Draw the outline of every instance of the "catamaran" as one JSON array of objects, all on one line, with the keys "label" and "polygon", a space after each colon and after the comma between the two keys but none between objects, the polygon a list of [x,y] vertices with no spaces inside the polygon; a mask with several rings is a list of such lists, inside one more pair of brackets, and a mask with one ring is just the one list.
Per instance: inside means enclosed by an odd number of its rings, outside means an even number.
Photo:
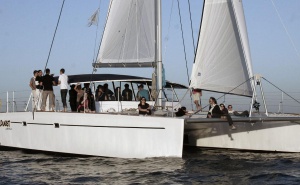
[{"label": "catamaran", "polygon": [[[260,75],[253,75],[250,52],[242,2],[238,0],[205,0],[196,55],[191,77],[190,88],[198,88],[202,90],[251,97],[250,117],[244,118],[232,117],[237,130],[231,130],[226,119],[206,119],[205,115],[196,113],[188,117],[175,118],[167,114],[157,114],[153,116],[140,116],[128,113],[124,114],[120,105],[123,101],[114,101],[115,105],[119,111],[113,113],[105,111],[101,112],[101,101],[95,114],[85,113],[55,112],[9,112],[0,114],[0,145],[3,146],[55,152],[90,155],[127,158],[164,157],[181,157],[184,144],[189,146],[271,151],[300,152],[300,148],[298,144],[300,128],[300,116],[271,117],[268,113],[264,102],[266,112],[258,114],[252,109],[257,97],[256,87],[260,89],[263,95]],[[154,67],[156,71],[156,86],[158,96],[154,105],[162,113],[167,105],[163,97],[162,59],[161,48],[161,2],[157,0],[142,0],[136,1],[112,0],[110,2],[106,25],[97,59],[93,64],[94,68],[105,67]],[[131,102],[132,106],[137,107],[138,102]],[[125,81],[135,81],[131,78],[126,78]],[[169,110],[174,111],[174,106]]]}]

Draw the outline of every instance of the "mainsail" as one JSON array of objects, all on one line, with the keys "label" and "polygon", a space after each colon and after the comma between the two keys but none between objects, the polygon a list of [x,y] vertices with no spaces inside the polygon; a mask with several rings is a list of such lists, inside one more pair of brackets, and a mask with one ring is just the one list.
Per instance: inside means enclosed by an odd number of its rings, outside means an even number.
[{"label": "mainsail", "polygon": [[246,27],[242,3],[242,0],[205,0],[198,44],[195,60],[193,67],[191,78],[190,88],[198,88],[210,91],[234,94],[246,96],[252,96],[253,91],[251,85],[251,80],[248,80],[253,76],[252,67]]},{"label": "mainsail", "polygon": [[106,25],[98,57],[94,67],[153,67],[155,64],[155,30],[155,0],[110,0],[110,8],[108,13]]}]

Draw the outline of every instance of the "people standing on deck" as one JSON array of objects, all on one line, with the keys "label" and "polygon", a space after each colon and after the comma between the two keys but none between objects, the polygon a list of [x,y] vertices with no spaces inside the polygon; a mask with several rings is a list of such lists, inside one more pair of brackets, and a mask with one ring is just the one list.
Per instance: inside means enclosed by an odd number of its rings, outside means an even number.
[{"label": "people standing on deck", "polygon": [[53,89],[53,85],[56,85],[55,81],[52,75],[50,75],[50,69],[47,68],[46,70],[46,74],[44,75],[42,80],[42,84],[44,87],[44,89],[42,95],[42,111],[45,111],[46,103],[47,98],[49,97],[49,110],[51,111],[55,111],[55,105]]},{"label": "people standing on deck", "polygon": [[132,91],[133,90],[129,89],[129,84],[125,84],[124,86],[125,88],[122,92],[122,100],[125,101],[132,101]]},{"label": "people standing on deck", "polygon": [[77,102],[77,93],[75,89],[75,85],[71,85],[70,87],[69,94],[69,102],[71,109],[72,112],[76,112],[77,110],[77,106],[76,108]]},{"label": "people standing on deck", "polygon": [[35,86],[37,86],[36,82],[36,78],[38,75],[38,71],[36,70],[33,71],[33,76],[30,80],[29,85],[32,91],[32,111],[36,110],[37,106],[38,98],[38,96],[36,92],[37,87]]},{"label": "people standing on deck", "polygon": [[151,115],[151,111],[150,106],[147,102],[146,104],[146,99],[145,97],[141,97],[140,103],[138,105],[139,114],[144,115]]},{"label": "people standing on deck", "polygon": [[81,87],[81,84],[79,83],[77,83],[75,87],[74,88],[74,89],[77,93],[76,106],[76,110],[81,103],[81,98],[82,100],[84,95],[84,91]]},{"label": "people standing on deck", "polygon": [[142,85],[141,83],[138,87],[138,89],[137,96],[138,100],[142,100],[141,99],[143,96],[148,102],[149,100],[149,91],[144,89],[143,83]]},{"label": "people standing on deck", "polygon": [[108,84],[106,82],[103,86],[103,88],[105,95],[107,98],[107,100],[111,100],[112,99],[112,95],[115,94],[108,88]]},{"label": "people standing on deck", "polygon": [[117,101],[121,101],[122,99],[121,91],[120,87],[116,87],[115,90],[115,95],[116,93],[115,100]]},{"label": "people standing on deck", "polygon": [[95,91],[95,101],[99,101],[98,98],[99,93],[100,89],[101,86],[102,88],[102,85],[98,85]]},{"label": "people standing on deck", "polygon": [[196,109],[200,111],[202,110],[201,103],[202,90],[200,89],[192,89],[192,94],[193,100],[196,106]]},{"label": "people standing on deck", "polygon": [[90,112],[89,106],[88,95],[87,93],[84,93],[84,95],[81,99],[80,103],[77,109],[77,112]]},{"label": "people standing on deck", "polygon": [[60,86],[61,99],[63,106],[63,112],[66,112],[67,110],[67,104],[66,99],[68,91],[68,77],[65,73],[65,69],[63,68],[61,69],[60,70],[60,75],[58,79],[58,83]]},{"label": "people standing on deck", "polygon": [[37,110],[41,110],[42,99],[42,95],[43,89],[44,88],[42,84],[42,80],[43,74],[42,70],[38,70],[38,74],[36,78],[36,84],[39,84],[35,87],[37,87],[36,93],[37,93],[38,100],[37,105]]},{"label": "people standing on deck", "polygon": [[95,99],[93,93],[92,95],[92,90],[90,88],[90,83],[84,83],[85,94],[86,93],[87,93],[87,97],[89,108],[89,109],[93,114],[95,111]]},{"label": "people standing on deck", "polygon": [[103,101],[107,100],[107,96],[106,95],[104,92],[103,86],[102,85],[98,85],[96,93],[96,101]]}]

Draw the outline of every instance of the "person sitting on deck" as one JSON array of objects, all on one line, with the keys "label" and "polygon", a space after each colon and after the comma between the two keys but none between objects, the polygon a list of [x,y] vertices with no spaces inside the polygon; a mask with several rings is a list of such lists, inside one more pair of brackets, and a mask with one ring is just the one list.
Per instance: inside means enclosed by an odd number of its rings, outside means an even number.
[{"label": "person sitting on deck", "polygon": [[146,98],[144,97],[142,97],[139,104],[138,105],[139,114],[142,115],[151,115],[151,109],[149,104],[147,103],[146,102]]},{"label": "person sitting on deck", "polygon": [[220,105],[220,109],[223,115],[229,114],[228,111],[228,110],[222,102]]},{"label": "person sitting on deck", "polygon": [[176,117],[180,117],[185,115],[189,115],[189,114],[186,109],[186,107],[182,106],[184,107],[179,108],[177,112],[175,113]]},{"label": "person sitting on deck", "polygon": [[228,113],[231,115],[243,117],[249,117],[249,111],[246,110],[241,113],[239,113],[236,111],[234,111],[232,105],[228,105]]},{"label": "person sitting on deck", "polygon": [[[231,125],[231,129],[236,129],[236,128],[233,124],[233,122],[230,115],[227,112],[227,114],[221,110],[219,106],[217,105],[217,101],[214,97],[210,97],[209,102],[210,106],[209,107],[209,111],[207,115],[207,118],[226,118],[228,121],[230,127]],[[223,105],[224,107],[224,104]]]}]

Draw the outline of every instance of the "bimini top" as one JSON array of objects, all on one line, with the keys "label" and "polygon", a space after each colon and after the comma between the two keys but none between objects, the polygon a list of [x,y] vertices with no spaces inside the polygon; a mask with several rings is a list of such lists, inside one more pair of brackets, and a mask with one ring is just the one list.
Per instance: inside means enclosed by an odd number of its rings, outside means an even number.
[{"label": "bimini top", "polygon": [[[68,75],[68,83],[72,84],[81,83],[100,82],[104,82],[102,83],[109,82],[123,82],[141,84],[146,84],[150,86],[152,85],[152,80],[151,78],[147,78],[135,76],[126,75],[112,74],[82,74],[78,75]],[[164,88],[171,88],[184,89],[188,89],[188,87],[184,85],[176,83],[173,83],[169,81],[166,81],[166,86],[165,84]],[[58,81],[58,76],[56,76],[54,77],[56,82]]]}]

